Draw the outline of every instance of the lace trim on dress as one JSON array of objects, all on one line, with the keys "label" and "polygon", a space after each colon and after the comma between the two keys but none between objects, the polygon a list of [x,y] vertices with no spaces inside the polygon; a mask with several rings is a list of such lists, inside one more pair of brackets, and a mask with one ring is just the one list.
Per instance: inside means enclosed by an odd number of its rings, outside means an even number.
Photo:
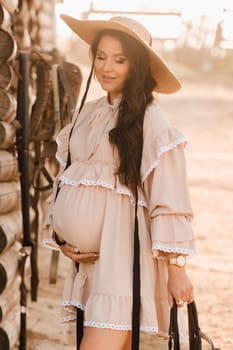
[{"label": "lace trim on dress", "polygon": [[[61,183],[65,183],[64,184],[73,186],[77,187],[81,185],[90,186],[98,186],[109,189],[113,192],[117,194],[125,195],[129,196],[131,200],[131,204],[133,205],[135,204],[134,199],[132,194],[129,190],[116,188],[111,184],[105,182],[101,180],[93,180],[81,179],[77,181],[68,179],[64,176],[62,175],[60,178]],[[140,200],[138,201],[138,205],[148,208],[147,202]]]},{"label": "lace trim on dress", "polygon": [[51,238],[43,238],[42,243],[46,245],[47,244],[54,243],[54,240]]},{"label": "lace trim on dress", "polygon": [[[115,330],[126,331],[132,330],[132,326],[126,325],[119,325],[104,323],[100,323],[89,321],[85,321],[84,324],[84,326],[98,328],[102,328]],[[141,326],[140,329],[142,331],[153,333],[158,333],[158,329],[154,327],[150,326]]]},{"label": "lace trim on dress", "polygon": [[57,136],[55,140],[57,145],[59,148],[61,144]]},{"label": "lace trim on dress", "polygon": [[158,328],[150,326],[141,326],[140,329],[142,331],[150,333],[158,333]]},{"label": "lace trim on dress", "polygon": [[74,315],[76,314],[72,315],[61,317],[60,321],[63,323],[64,323],[76,320],[76,315]]},{"label": "lace trim on dress", "polygon": [[66,308],[69,306],[74,306],[84,311],[85,307],[84,305],[74,300],[69,300],[71,301],[62,301],[62,306],[67,310],[65,311],[70,311],[71,313],[70,309]]},{"label": "lace trim on dress", "polygon": [[[186,254],[191,256],[197,254],[197,249],[193,248],[193,249],[174,247],[169,247],[165,245],[159,244],[154,243],[152,246],[152,250],[158,250],[163,251],[169,253],[175,253],[182,254]],[[156,253],[152,256],[157,257]]]},{"label": "lace trim on dress", "polygon": [[47,238],[43,238],[42,240],[42,244],[47,248],[58,251],[60,250],[56,245],[56,244],[52,238],[51,239]]},{"label": "lace trim on dress", "polygon": [[66,162],[60,157],[59,156],[57,152],[55,156],[56,158],[60,164],[61,166],[65,167],[66,166]]},{"label": "lace trim on dress", "polygon": [[[101,323],[90,321],[84,321],[84,326],[89,327],[99,328],[104,329],[118,330],[123,331],[127,331],[132,330],[132,326],[126,325],[118,325],[105,323]],[[141,325],[140,330],[148,333],[158,333],[158,328],[150,326],[142,326]],[[65,316],[61,318],[61,322],[64,323],[76,320],[76,316],[75,314],[73,315]]]},{"label": "lace trim on dress", "polygon": [[[65,311],[70,313],[71,314],[61,317],[61,322],[63,323],[70,322],[76,320],[76,313],[74,308],[68,308],[74,306],[81,309],[81,310],[85,310],[85,306],[79,302],[75,300],[66,300],[62,301],[62,303],[63,308],[64,307]],[[108,329],[124,331],[128,331],[132,329],[132,325],[119,325],[108,323],[103,323],[91,321],[84,321],[84,326],[97,328]],[[145,332],[152,333],[158,333],[158,328],[157,328],[153,326],[145,326],[141,325],[140,330]]]},{"label": "lace trim on dress", "polygon": [[131,326],[123,325],[119,325],[104,323],[100,323],[89,321],[85,321],[84,324],[84,326],[98,328],[104,328],[108,329],[117,330],[127,331],[131,329]]},{"label": "lace trim on dress", "polygon": [[142,184],[150,174],[159,164],[161,155],[173,149],[179,145],[188,141],[187,140],[185,137],[180,137],[175,141],[167,145],[160,148],[157,154],[157,158],[145,172],[142,178]]}]

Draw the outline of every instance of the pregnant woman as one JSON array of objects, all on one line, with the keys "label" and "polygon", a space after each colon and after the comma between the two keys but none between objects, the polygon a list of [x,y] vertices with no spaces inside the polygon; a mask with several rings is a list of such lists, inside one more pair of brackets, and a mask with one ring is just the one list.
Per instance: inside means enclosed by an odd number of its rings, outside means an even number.
[{"label": "pregnant woman", "polygon": [[[92,66],[85,93],[79,111],[75,113],[72,123],[60,132],[57,139],[58,146],[57,155],[61,168],[54,185],[54,190],[44,226],[45,242],[58,247],[72,262],[64,285],[62,322],[75,322],[78,308],[83,311],[84,332],[80,346],[80,350],[138,350],[137,318],[141,331],[156,333],[166,338],[168,331],[169,307],[175,299],[178,305],[194,300],[193,288],[185,269],[186,257],[195,254],[194,239],[190,224],[192,213],[187,185],[184,149],[186,140],[179,130],[172,126],[158,105],[154,93],[173,93],[180,89],[180,82],[162,59],[151,47],[151,36],[145,27],[136,21],[125,17],[117,17],[102,21],[80,20],[63,15],[63,19],[78,36],[89,44]],[[89,102],[85,101],[93,73],[106,93],[102,98]],[[138,259],[140,273],[136,268]]]}]

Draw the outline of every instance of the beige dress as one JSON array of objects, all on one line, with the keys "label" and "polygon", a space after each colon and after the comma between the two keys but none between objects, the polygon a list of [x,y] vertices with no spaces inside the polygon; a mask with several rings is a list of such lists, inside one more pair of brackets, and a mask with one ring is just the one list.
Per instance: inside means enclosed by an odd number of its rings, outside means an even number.
[{"label": "beige dress", "polygon": [[[44,232],[44,244],[54,244],[51,236],[54,229],[65,241],[79,248],[81,252],[99,251],[100,256],[95,264],[80,264],[79,274],[73,261],[64,285],[62,322],[74,321],[76,317],[76,306],[84,310],[84,326],[124,330],[131,330],[132,298],[132,281],[134,214],[134,199],[129,189],[121,183],[115,173],[119,162],[117,150],[109,143],[109,131],[115,126],[120,99],[116,99],[111,106],[105,96],[97,100],[86,103],[76,122],[70,142],[71,158],[72,164],[64,171],[67,155],[68,137],[71,125],[67,125],[59,134],[57,140],[58,145],[57,158],[61,165],[61,171],[54,185],[54,190],[45,221]],[[144,122],[144,141],[141,171],[143,190],[139,192],[138,209],[140,244],[141,290],[141,330],[158,333],[162,335],[167,335],[169,308],[167,298],[167,275],[166,262],[159,258],[159,252],[174,252],[195,255],[194,239],[190,224],[192,213],[187,186],[184,150],[186,140],[179,131],[171,126],[157,104],[153,102],[147,107]],[[54,197],[59,178],[61,189],[54,204]]]}]

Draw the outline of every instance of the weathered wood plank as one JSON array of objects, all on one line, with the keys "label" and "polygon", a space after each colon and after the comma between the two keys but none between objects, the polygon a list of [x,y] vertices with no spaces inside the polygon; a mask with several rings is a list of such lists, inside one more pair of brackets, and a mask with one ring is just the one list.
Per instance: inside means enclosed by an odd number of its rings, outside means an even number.
[{"label": "weathered wood plank", "polygon": [[16,124],[12,123],[9,123],[4,121],[0,121],[0,149],[6,149],[8,148],[13,144],[15,140],[16,130]]},{"label": "weathered wood plank", "polygon": [[0,62],[0,88],[7,90],[9,89],[13,80],[13,71],[11,65],[7,62],[2,62],[2,65]]},{"label": "weathered wood plank", "polygon": [[[33,9],[34,7],[37,11],[41,10],[42,7],[42,3],[43,4],[41,0],[33,0]],[[32,7],[30,5],[29,3],[29,7]]]},{"label": "weathered wood plank", "polygon": [[20,242],[15,242],[15,243],[12,247],[2,254],[0,256],[0,294],[3,292],[8,285],[11,285],[12,281],[15,280],[16,276],[18,275],[19,259],[19,250],[21,246]]},{"label": "weathered wood plank", "polygon": [[5,250],[7,250],[15,241],[20,239],[22,232],[22,212],[21,210],[18,210],[14,211],[4,215],[0,215],[0,254]]},{"label": "weathered wood plank", "polygon": [[42,3],[41,12],[43,12],[49,14],[51,17],[51,19],[54,13],[54,2],[53,2],[49,0],[47,1],[43,1]]},{"label": "weathered wood plank", "polygon": [[18,173],[18,162],[16,157],[11,153],[5,150],[0,150],[0,181],[4,181],[4,182],[8,181],[12,181],[17,179],[19,174]]},{"label": "weathered wood plank", "polygon": [[18,5],[18,0],[1,0],[2,5],[11,13],[15,13],[13,12],[17,9]]},{"label": "weathered wood plank", "polygon": [[9,122],[13,121],[16,115],[16,107],[17,105],[16,98],[11,94],[5,90],[4,89],[0,89],[0,120],[6,121]]},{"label": "weathered wood plank", "polygon": [[1,28],[0,29],[0,61],[11,61],[16,56],[17,48],[16,42],[11,34],[7,31]]},{"label": "weathered wood plank", "polygon": [[9,350],[13,348],[13,347],[16,343],[19,337],[20,323],[20,306],[17,304],[7,315],[7,316],[2,322],[0,326],[0,349],[5,350]]},{"label": "weathered wood plank", "polygon": [[31,40],[30,36],[29,29],[30,14],[28,6],[27,1],[20,1],[19,4],[20,5],[19,10],[14,16],[13,20],[14,34],[18,47],[19,50],[26,50],[30,49],[31,45]]},{"label": "weathered wood plank", "polygon": [[6,288],[4,292],[0,295],[0,324],[4,318],[5,319],[7,315],[16,305],[20,303],[20,276],[17,276],[16,278],[11,285]]},{"label": "weathered wood plank", "polygon": [[10,29],[11,24],[11,20],[9,12],[1,5],[0,6],[0,24],[1,28],[5,29],[6,30]]},{"label": "weathered wood plank", "polygon": [[43,11],[40,11],[38,14],[38,21],[41,29],[43,28],[50,29],[52,32],[54,29],[54,18],[55,17],[51,16],[51,13]]},{"label": "weathered wood plank", "polygon": [[20,207],[21,199],[20,183],[15,181],[10,181],[12,182],[0,182],[0,214],[5,214],[16,209]]}]

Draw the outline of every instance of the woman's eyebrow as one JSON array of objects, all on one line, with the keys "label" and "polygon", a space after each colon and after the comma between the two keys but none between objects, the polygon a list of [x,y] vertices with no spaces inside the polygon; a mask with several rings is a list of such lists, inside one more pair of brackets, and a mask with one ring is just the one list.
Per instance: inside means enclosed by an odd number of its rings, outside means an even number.
[{"label": "woman's eyebrow", "polygon": [[[117,54],[113,54],[113,56],[124,56],[125,58],[125,54],[123,53],[115,53]],[[105,52],[100,49],[97,49],[97,53],[106,54]]]}]

